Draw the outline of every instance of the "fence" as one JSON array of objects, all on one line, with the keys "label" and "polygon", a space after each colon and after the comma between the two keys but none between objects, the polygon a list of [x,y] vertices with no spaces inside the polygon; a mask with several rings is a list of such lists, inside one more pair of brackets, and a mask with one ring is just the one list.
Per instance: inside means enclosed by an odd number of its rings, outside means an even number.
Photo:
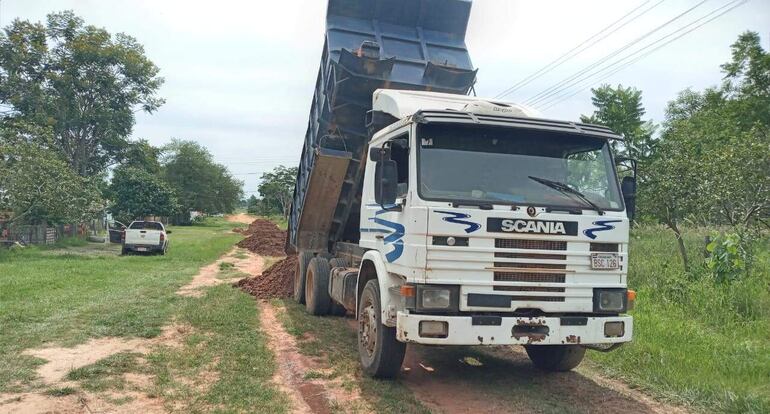
[{"label": "fence", "polygon": [[30,225],[23,225],[0,222],[0,240],[18,241],[24,244],[52,244],[61,239],[67,237],[79,237],[84,238],[90,235],[97,234],[105,230],[105,224],[100,220],[92,220],[94,221],[77,224],[70,224],[50,225],[46,224]]}]

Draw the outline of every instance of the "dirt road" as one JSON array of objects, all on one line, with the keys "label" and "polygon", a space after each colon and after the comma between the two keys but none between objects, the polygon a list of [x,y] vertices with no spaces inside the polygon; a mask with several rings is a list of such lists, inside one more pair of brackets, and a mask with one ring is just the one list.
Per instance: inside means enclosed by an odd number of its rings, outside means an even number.
[{"label": "dirt road", "polygon": [[[575,372],[551,374],[535,370],[521,347],[478,348],[474,347],[429,347],[409,345],[403,371],[397,381],[406,386],[425,407],[435,413],[498,413],[567,412],[682,413],[687,410],[659,402],[621,382],[602,377],[586,363]],[[361,376],[347,380],[349,394],[340,393],[339,382],[320,379],[310,381],[306,380],[313,373],[334,368],[323,358],[311,358],[300,353],[293,337],[288,334],[276,314],[282,311],[280,307],[264,300],[260,301],[262,328],[268,333],[270,345],[281,365],[277,379],[281,384],[281,388],[291,390],[295,402],[300,400],[295,412],[327,413],[331,405],[343,412],[376,412],[376,405],[360,392]],[[350,319],[345,323],[338,323],[337,329],[355,330],[356,324]],[[329,344],[320,343],[319,353],[328,352]]]},{"label": "dirt road", "polygon": [[256,218],[257,217],[244,213],[239,213],[237,214],[227,215],[226,220],[230,222],[248,224],[252,223]]}]

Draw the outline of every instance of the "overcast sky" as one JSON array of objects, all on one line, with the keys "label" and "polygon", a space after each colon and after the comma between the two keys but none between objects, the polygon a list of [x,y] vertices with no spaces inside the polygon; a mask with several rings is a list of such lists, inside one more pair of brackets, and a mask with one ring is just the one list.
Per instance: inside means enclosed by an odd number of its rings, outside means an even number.
[{"label": "overcast sky", "polygon": [[[158,65],[166,81],[159,94],[168,101],[156,114],[138,116],[133,137],[144,138],[159,146],[174,138],[195,140],[209,148],[216,160],[228,166],[245,184],[247,195],[255,193],[259,175],[278,165],[296,166],[302,144],[323,41],[326,0],[234,1],[150,0],[0,0],[0,24],[4,25],[17,18],[41,21],[48,12],[71,9],[91,24],[132,35],[145,46],[148,57]],[[466,41],[474,64],[478,69],[477,95],[492,97],[554,60],[643,3],[637,14],[650,8],[647,13],[570,60],[505,98],[519,103],[570,76],[694,6],[703,0],[665,0],[653,8],[660,0],[529,1],[519,0],[474,0]],[[759,31],[765,48],[770,47],[770,0],[751,0],[602,81],[641,88],[648,118],[661,122],[666,103],[684,88],[702,89],[721,81],[719,65],[729,60],[731,43],[745,30]],[[602,80],[601,73],[562,93],[565,97],[578,91],[574,96],[544,111],[547,117],[573,120],[592,111],[589,86],[592,80]],[[622,54],[618,59],[732,2],[728,0],[709,0]]]}]

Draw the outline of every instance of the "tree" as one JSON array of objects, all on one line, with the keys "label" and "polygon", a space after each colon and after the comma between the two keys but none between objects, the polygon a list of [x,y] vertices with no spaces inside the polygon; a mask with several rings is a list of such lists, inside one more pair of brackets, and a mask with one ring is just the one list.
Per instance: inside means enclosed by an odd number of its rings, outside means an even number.
[{"label": "tree", "polygon": [[260,214],[259,209],[260,200],[255,197],[257,196],[251,195],[246,201],[246,208],[248,213],[251,214]]},{"label": "tree", "polygon": [[0,104],[11,109],[1,114],[3,118],[21,119],[35,125],[50,127],[52,131],[52,147],[59,151],[72,168],[81,176],[90,176],[102,172],[127,145],[127,138],[131,133],[137,111],[154,112],[164,101],[155,94],[164,81],[158,75],[159,69],[145,56],[143,47],[132,37],[119,33],[113,36],[103,29],[88,25],[70,11],[48,14],[46,25],[15,19],[0,35]]},{"label": "tree", "polygon": [[120,155],[120,165],[127,166],[141,169],[154,174],[160,174],[161,170],[160,158],[162,151],[160,148],[152,146],[145,138],[140,140],[127,143],[125,150]]},{"label": "tree", "polygon": [[14,214],[14,220],[35,224],[48,223],[55,224],[72,223],[95,218],[104,207],[97,187],[93,180],[75,174],[56,152],[24,142],[10,143],[5,139],[0,144],[0,210],[11,210]]},{"label": "tree", "polygon": [[650,154],[652,142],[652,135],[655,129],[651,122],[641,120],[645,113],[641,100],[643,95],[641,91],[631,87],[625,88],[621,85],[616,88],[607,85],[603,85],[593,90],[592,104],[597,108],[591,116],[581,115],[581,122],[603,125],[608,127],[625,139],[625,143],[611,142],[615,155],[639,159],[644,158]]},{"label": "tree", "polygon": [[119,221],[127,222],[147,216],[170,216],[176,213],[179,207],[171,187],[159,177],[143,169],[130,166],[122,166],[115,169],[111,183],[107,190],[107,194],[111,202],[109,210]]},{"label": "tree", "polygon": [[665,224],[676,234],[685,267],[689,265],[678,225],[683,219],[698,223],[728,225],[738,234],[744,243],[751,239],[749,235],[770,213],[770,139],[770,55],[762,49],[757,34],[744,33],[733,46],[733,61],[721,66],[726,76],[721,87],[708,89],[701,93],[685,90],[669,104],[660,143],[643,172],[640,189],[640,209],[648,212]]},{"label": "tree", "polygon": [[262,198],[261,203],[261,208],[264,214],[281,214],[284,218],[288,217],[290,207],[292,202],[298,171],[297,167],[288,168],[284,166],[278,166],[270,172],[263,173],[258,190]]},{"label": "tree", "polygon": [[214,163],[211,154],[203,147],[192,141],[175,140],[164,149],[166,153],[163,163],[163,175],[177,195],[181,213],[188,215],[190,211],[198,211],[206,213],[229,213],[235,209],[242,195],[242,182],[234,178],[224,166]]}]

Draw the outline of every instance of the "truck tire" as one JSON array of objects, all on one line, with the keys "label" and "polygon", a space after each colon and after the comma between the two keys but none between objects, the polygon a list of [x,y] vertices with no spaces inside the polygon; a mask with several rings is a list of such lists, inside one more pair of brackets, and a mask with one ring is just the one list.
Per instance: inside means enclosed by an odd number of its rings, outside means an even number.
[{"label": "truck tire", "polygon": [[320,316],[327,315],[330,309],[331,303],[331,299],[328,291],[330,270],[329,263],[327,259],[318,256],[309,261],[307,270],[305,286],[305,292],[306,308],[309,313],[316,316]]},{"label": "truck tire", "polygon": [[121,250],[121,256],[124,256],[128,254],[128,250],[124,247],[122,247]]},{"label": "truck tire", "polygon": [[358,317],[358,345],[361,363],[364,371],[367,375],[377,378],[395,378],[399,372],[405,356],[406,344],[398,341],[396,337],[396,329],[383,325],[381,311],[379,284],[377,280],[370,280],[364,288],[359,302]]},{"label": "truck tire", "polygon": [[[334,299],[331,299],[330,304],[330,308],[328,314],[334,316],[347,316],[347,309],[342,305],[334,301]],[[338,267],[347,268],[348,266],[348,261],[343,258],[332,258],[329,262],[330,270]]]},{"label": "truck tire", "polygon": [[294,277],[294,299],[300,304],[305,304],[305,280],[308,264],[314,256],[311,252],[300,252],[298,255],[298,261]]},{"label": "truck tire", "polygon": [[525,349],[530,359],[536,367],[546,371],[557,372],[563,372],[572,370],[580,364],[584,357],[586,350],[584,347],[577,345],[524,345]]}]

